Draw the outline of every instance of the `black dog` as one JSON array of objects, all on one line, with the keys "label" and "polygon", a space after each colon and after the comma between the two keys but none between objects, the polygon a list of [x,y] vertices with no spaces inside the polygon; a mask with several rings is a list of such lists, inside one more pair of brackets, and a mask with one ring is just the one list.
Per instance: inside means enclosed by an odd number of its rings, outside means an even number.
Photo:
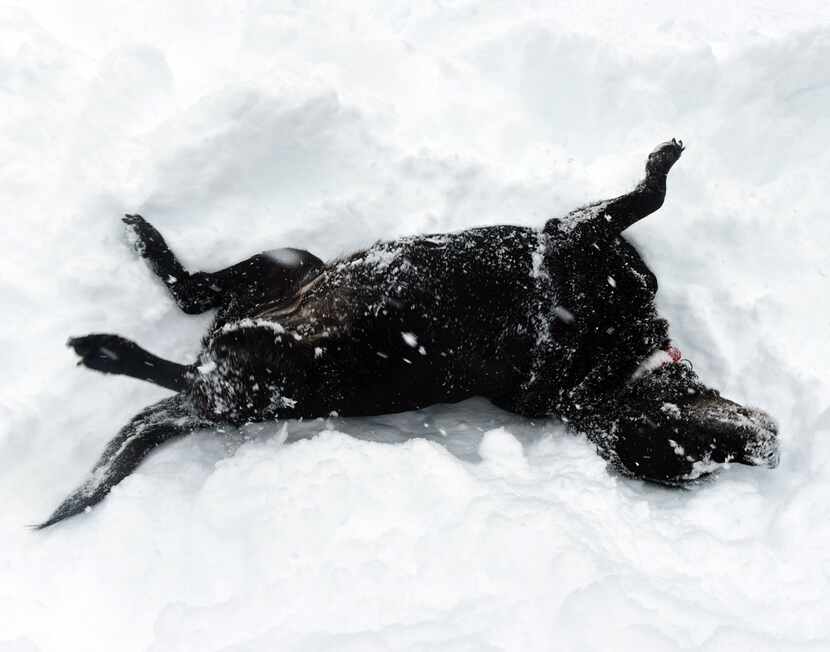
[{"label": "black dog", "polygon": [[88,368],[146,379],[178,393],[140,412],[110,443],[88,478],[40,527],[51,525],[96,504],[156,446],[174,437],[221,423],[238,424],[277,418],[366,415],[417,409],[438,402],[454,402],[479,394],[510,411],[527,416],[556,415],[587,436],[616,468],[631,476],[671,485],[696,479],[725,461],[774,467],[777,463],[776,427],[764,413],[728,401],[703,385],[670,345],[667,325],[655,312],[656,278],[620,232],[663,205],[667,173],[683,152],[683,143],[673,140],[657,147],[647,158],[645,179],[629,194],[590,205],[547,223],[542,231],[510,225],[379,243],[364,251],[327,264],[304,250],[284,249],[264,253],[217,273],[187,273],[151,225],[135,214],[125,218],[138,250],[187,314],[219,308],[197,363],[187,366],[159,359],[118,335],[93,334],[68,340]]}]

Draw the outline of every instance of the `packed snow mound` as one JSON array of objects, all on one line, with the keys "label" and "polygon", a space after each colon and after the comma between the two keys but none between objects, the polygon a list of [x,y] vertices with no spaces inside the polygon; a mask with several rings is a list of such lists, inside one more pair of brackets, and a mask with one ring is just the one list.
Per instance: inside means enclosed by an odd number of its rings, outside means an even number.
[{"label": "packed snow mound", "polygon": [[[711,2],[585,8],[584,3],[425,2],[299,3],[64,3],[34,2],[0,8],[0,201],[5,213],[0,259],[2,377],[0,383],[0,651],[266,650],[826,650],[830,644],[830,346],[827,172],[830,168],[830,15],[825,2],[760,2],[742,10]],[[557,421],[529,421],[501,411],[481,399],[401,415],[264,424],[236,430],[203,432],[161,448],[94,510],[39,534],[23,527],[44,517],[80,481],[119,426],[166,392],[134,381],[80,371],[64,345],[67,335],[116,331],[175,361],[192,361],[210,316],[183,316],[127,245],[119,216],[143,212],[192,268],[216,269],[268,248],[303,247],[327,259],[388,237],[501,223],[536,225],[586,202],[631,189],[655,143],[682,137],[689,148],[670,176],[667,203],[629,232],[660,280],[658,301],[677,345],[706,382],[734,400],[763,407],[779,421],[783,462],[777,470],[732,467],[689,491],[668,490],[612,475],[585,439],[566,432]]]}]

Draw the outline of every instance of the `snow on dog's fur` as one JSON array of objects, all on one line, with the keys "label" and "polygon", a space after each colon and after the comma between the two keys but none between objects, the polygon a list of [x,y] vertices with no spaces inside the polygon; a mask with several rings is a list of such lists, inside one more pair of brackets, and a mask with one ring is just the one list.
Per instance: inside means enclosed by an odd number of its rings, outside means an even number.
[{"label": "snow on dog's fur", "polygon": [[775,424],[762,411],[737,405],[702,384],[689,365],[679,362],[668,337],[668,326],[655,310],[656,278],[622,234],[625,229],[663,205],[668,171],[683,152],[683,143],[673,140],[659,145],[648,157],[645,177],[630,194],[588,205],[547,223],[541,231],[523,227],[498,226],[377,243],[364,251],[327,263],[300,249],[267,251],[217,273],[189,273],[183,268],[156,229],[138,215],[124,217],[135,246],[187,314],[219,308],[198,360],[189,366],[162,360],[117,335],[93,334],[68,340],[88,368],[145,379],[173,390],[177,394],[143,410],[111,441],[86,481],[39,527],[51,525],[100,501],[116,483],[128,475],[154,447],[174,437],[221,423],[235,424],[279,418],[368,415],[409,410],[481,394],[506,410],[527,416],[556,415],[589,438],[616,469],[628,475],[665,484],[682,484],[729,462],[774,467],[778,461]]}]

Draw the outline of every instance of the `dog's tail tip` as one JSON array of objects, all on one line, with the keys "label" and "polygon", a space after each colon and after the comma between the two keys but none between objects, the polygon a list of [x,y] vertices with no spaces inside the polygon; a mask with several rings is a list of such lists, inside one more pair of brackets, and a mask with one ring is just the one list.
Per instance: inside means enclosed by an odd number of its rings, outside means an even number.
[{"label": "dog's tail tip", "polygon": [[27,529],[33,532],[39,532],[59,522],[66,517],[57,517],[57,518],[53,516],[42,522],[38,523],[31,523],[24,525]]},{"label": "dog's tail tip", "polygon": [[74,493],[59,506],[44,522],[28,524],[25,526],[32,531],[38,532],[50,527],[66,519],[79,514],[92,511],[92,503],[77,500],[77,492]]}]

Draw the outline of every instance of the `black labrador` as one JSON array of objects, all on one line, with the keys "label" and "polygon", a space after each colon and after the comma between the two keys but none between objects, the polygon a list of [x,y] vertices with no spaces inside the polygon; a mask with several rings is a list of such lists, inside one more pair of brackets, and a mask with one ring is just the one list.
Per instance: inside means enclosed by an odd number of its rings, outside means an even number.
[{"label": "black labrador", "polygon": [[496,226],[377,243],[364,251],[327,263],[304,250],[282,249],[262,253],[222,271],[190,273],[184,269],[156,229],[136,214],[124,218],[137,250],[169,290],[180,309],[190,314],[219,309],[196,363],[187,366],[162,359],[117,335],[93,334],[68,340],[85,366],[98,371],[132,376],[172,389],[176,394],[141,411],[110,443],[88,477],[39,527],[46,527],[95,505],[157,445],[192,431],[227,424],[302,417],[371,415],[417,409],[439,402],[455,402],[479,394],[506,410],[525,416],[556,415],[595,444],[600,454],[625,475],[665,484],[685,484],[727,462],[774,467],[778,463],[777,428],[765,413],[733,403],[702,384],[670,343],[667,323],[655,311],[656,278],[621,232],[663,205],[667,174],[684,149],[680,140],[659,145],[647,158],[644,179],[628,194],[586,206],[547,222],[542,230],[513,226]]}]

